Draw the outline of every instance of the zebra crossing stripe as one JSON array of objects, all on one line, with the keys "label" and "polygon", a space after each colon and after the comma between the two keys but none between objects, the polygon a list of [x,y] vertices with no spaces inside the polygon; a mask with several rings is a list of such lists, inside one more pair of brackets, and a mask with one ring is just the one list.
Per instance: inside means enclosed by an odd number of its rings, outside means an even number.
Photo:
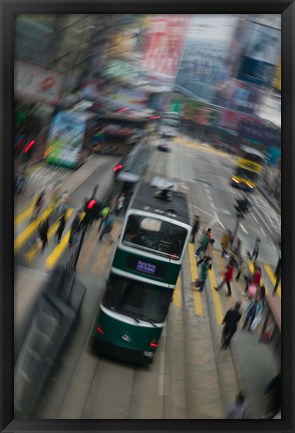
[{"label": "zebra crossing stripe", "polygon": [[27,219],[31,216],[34,209],[34,206],[36,198],[35,196],[34,198],[29,206],[27,207],[19,214],[14,218],[14,224],[15,226],[21,223]]},{"label": "zebra crossing stripe", "polygon": [[52,212],[54,210],[51,208],[47,208],[38,219],[30,223],[28,227],[15,238],[14,243],[14,251],[15,253],[19,251],[24,245],[26,242],[32,235],[36,230],[39,224],[42,220],[47,218]]},{"label": "zebra crossing stripe", "polygon": [[[38,252],[40,252],[41,248],[41,247],[40,243],[36,243],[25,253],[25,257],[28,262],[31,263]],[[48,240],[55,234],[59,225],[59,223],[57,220],[50,228],[48,232]],[[67,210],[67,219],[70,217],[74,209],[71,208]]]},{"label": "zebra crossing stripe", "polygon": [[[274,287],[275,285],[276,279],[274,274],[271,268],[268,264],[264,264],[265,271],[266,271],[268,276],[270,280],[273,285]],[[281,284],[278,285],[277,293],[280,298],[281,298]]]},{"label": "zebra crossing stripe", "polygon": [[68,230],[68,231],[61,241],[48,257],[45,262],[47,269],[52,269],[55,265],[58,260],[63,253],[64,251],[67,247],[70,235],[71,230]]},{"label": "zebra crossing stripe", "polygon": [[[196,259],[194,255],[194,245],[190,243],[189,245],[188,243],[189,259],[190,263],[191,281],[194,282],[197,280],[198,276],[197,268],[196,263]],[[193,293],[194,305],[195,314],[198,316],[203,317],[202,294],[198,291],[193,290],[192,293]]]}]

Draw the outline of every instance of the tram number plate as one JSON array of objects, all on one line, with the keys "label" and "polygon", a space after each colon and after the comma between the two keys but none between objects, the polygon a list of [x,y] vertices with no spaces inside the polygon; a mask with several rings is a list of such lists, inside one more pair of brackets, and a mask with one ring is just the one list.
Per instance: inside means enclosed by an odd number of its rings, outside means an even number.
[{"label": "tram number plate", "polygon": [[149,351],[145,351],[144,350],[143,355],[149,357],[153,357],[154,353]]}]

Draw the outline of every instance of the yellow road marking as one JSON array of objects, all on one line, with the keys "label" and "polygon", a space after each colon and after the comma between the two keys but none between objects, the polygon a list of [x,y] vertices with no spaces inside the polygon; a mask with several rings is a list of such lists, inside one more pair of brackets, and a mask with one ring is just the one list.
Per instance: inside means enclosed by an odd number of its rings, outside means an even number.
[{"label": "yellow road marking", "polygon": [[[273,286],[275,286],[276,278],[271,268],[268,264],[264,264],[265,271],[267,272],[268,276],[270,279]],[[277,289],[277,293],[280,298],[281,298],[281,286],[280,282]]]},{"label": "yellow road marking", "polygon": [[63,253],[66,248],[67,247],[70,235],[71,229],[67,231],[67,232],[60,242],[48,257],[45,263],[47,268],[50,269],[52,269],[57,261]]},{"label": "yellow road marking", "polygon": [[174,290],[173,299],[173,304],[177,307],[181,307],[182,303],[181,302],[181,296],[180,279],[180,275],[177,280],[177,282]]},{"label": "yellow road marking", "polygon": [[14,225],[17,225],[21,223],[25,220],[29,218],[32,214],[34,209],[35,202],[35,198],[34,198],[29,206],[24,209],[21,213],[14,218]]},{"label": "yellow road marking", "polygon": [[37,220],[36,220],[29,224],[29,226],[15,238],[14,245],[14,252],[16,252],[21,248],[34,232],[37,228],[42,219],[46,219],[52,212],[53,210],[51,207],[50,209],[46,209]]},{"label": "yellow road marking", "polygon": [[[190,269],[192,282],[196,281],[198,277],[198,275],[196,263],[196,259],[194,256],[195,249],[193,244],[190,243],[188,246],[189,252]],[[198,291],[193,290],[194,307],[195,313],[195,314],[199,316],[203,316],[202,296],[200,292]]]},{"label": "yellow road marking", "polygon": [[211,289],[211,293],[213,301],[216,320],[216,321],[218,325],[222,325],[222,321],[224,317],[224,314],[222,305],[220,297],[218,294],[218,292],[213,288],[217,286],[214,270],[213,266],[212,269],[208,271],[208,273]]},{"label": "yellow road marking", "polygon": [[[41,249],[41,245],[39,243],[35,243],[25,254],[25,257],[28,262],[31,263],[35,256]],[[55,234],[59,225],[59,223],[57,220],[50,228],[48,232],[48,240]],[[67,219],[70,217],[73,211],[73,209],[71,208],[67,210]]]}]

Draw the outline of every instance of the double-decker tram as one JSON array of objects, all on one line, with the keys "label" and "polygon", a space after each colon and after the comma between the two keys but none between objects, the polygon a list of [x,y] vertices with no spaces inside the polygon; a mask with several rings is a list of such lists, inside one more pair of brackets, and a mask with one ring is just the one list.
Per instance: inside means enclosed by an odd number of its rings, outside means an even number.
[{"label": "double-decker tram", "polygon": [[191,232],[187,202],[185,194],[168,188],[158,192],[151,184],[139,183],[136,188],[127,211],[115,253],[105,291],[99,307],[92,333],[92,347],[97,351],[127,361],[139,363],[151,363],[154,357],[165,322],[169,307],[181,267]]},{"label": "double-decker tram", "polygon": [[235,169],[234,173],[231,179],[231,185],[244,190],[250,192],[256,187],[256,183],[258,178],[261,174],[263,165],[265,158],[263,153],[247,146],[241,146],[240,152]]}]

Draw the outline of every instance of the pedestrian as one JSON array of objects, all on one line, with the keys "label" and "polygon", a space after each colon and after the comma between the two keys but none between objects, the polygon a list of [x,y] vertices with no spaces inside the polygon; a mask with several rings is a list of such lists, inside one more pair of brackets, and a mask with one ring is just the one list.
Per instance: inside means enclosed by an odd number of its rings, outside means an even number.
[{"label": "pedestrian", "polygon": [[222,250],[221,257],[225,257],[228,253],[230,247],[232,235],[230,230],[226,230],[223,234],[220,242]]},{"label": "pedestrian", "polygon": [[103,224],[104,224],[106,217],[109,215],[110,211],[110,207],[107,205],[102,209],[101,214],[101,219],[98,230],[99,233],[101,229]]},{"label": "pedestrian", "polygon": [[200,278],[195,283],[195,288],[192,290],[198,290],[196,289],[198,282],[199,284],[199,291],[202,293],[204,290],[206,285],[206,281],[208,276],[208,270],[212,267],[210,259],[207,258],[206,257],[202,263],[202,264],[200,272]]},{"label": "pedestrian", "polygon": [[39,215],[44,205],[45,201],[46,190],[47,189],[43,188],[42,189],[37,197],[36,201],[35,202],[33,211],[32,216],[32,220],[35,220]]},{"label": "pedestrian", "polygon": [[260,238],[258,237],[256,237],[255,243],[253,249],[251,257],[251,259],[254,263],[257,260],[259,252],[260,244]]},{"label": "pedestrian", "polygon": [[192,242],[194,245],[195,240],[196,235],[197,236],[199,228],[200,222],[200,217],[197,215],[196,214],[194,221],[192,229]]},{"label": "pedestrian", "polygon": [[276,376],[269,382],[264,391],[263,395],[266,400],[266,406],[264,414],[261,418],[272,419],[281,409],[281,373],[279,372],[277,376]]},{"label": "pedestrian", "polygon": [[99,238],[99,241],[100,243],[105,235],[109,242],[109,244],[113,244],[113,240],[110,233],[111,233],[113,226],[113,218],[110,211],[109,212],[104,219],[104,226],[101,231]]},{"label": "pedestrian", "polygon": [[70,197],[69,193],[66,191],[64,191],[59,200],[56,207],[56,215],[57,219],[58,219],[67,212],[68,208],[69,208],[68,204]]},{"label": "pedestrian", "polygon": [[59,244],[66,224],[66,211],[58,220],[59,225],[58,226],[56,233],[56,236],[57,244]]},{"label": "pedestrian", "polygon": [[256,290],[256,292],[257,292],[260,286],[261,280],[261,275],[262,275],[260,266],[254,265],[254,270],[253,274],[251,274],[250,269],[248,275],[244,275],[245,282],[246,284],[243,292],[241,293],[245,296],[246,296],[250,297],[249,288],[250,286],[254,286],[252,288]]},{"label": "pedestrian", "polygon": [[242,392],[240,391],[236,396],[235,401],[229,408],[226,417],[226,419],[247,419],[248,417],[247,407],[246,405],[245,398]]},{"label": "pedestrian", "polygon": [[221,342],[221,346],[220,349],[227,349],[230,344],[231,339],[236,331],[237,329],[237,325],[241,318],[241,314],[239,311],[241,306],[241,302],[237,301],[234,307],[235,308],[230,308],[226,313],[222,321],[222,325],[224,325],[222,332]]},{"label": "pedestrian", "polygon": [[[204,253],[207,247],[209,242],[208,231],[203,230],[202,236],[200,242],[200,244],[195,253],[195,256],[200,256],[201,253]],[[211,232],[211,229],[210,230]]]},{"label": "pedestrian", "polygon": [[232,253],[234,257],[235,261],[236,268],[238,268],[238,265],[241,259],[242,253],[242,242],[238,237],[236,241],[232,246]]},{"label": "pedestrian", "polygon": [[217,287],[215,287],[213,288],[217,291],[225,284],[227,285],[228,293],[225,295],[229,297],[231,296],[231,288],[230,281],[231,281],[233,277],[234,265],[234,261],[233,257],[232,257],[229,262],[224,273],[224,277],[223,278]]},{"label": "pedestrian", "polygon": [[80,210],[79,209],[76,213],[74,218],[71,224],[69,241],[68,242],[69,246],[72,246],[73,242],[74,241],[76,236],[81,229],[81,219],[82,211]]},{"label": "pedestrian", "polygon": [[252,323],[257,315],[259,314],[262,308],[261,301],[260,303],[260,298],[257,294],[250,302],[245,312],[245,318],[244,323],[242,328],[243,330],[247,328],[248,331],[251,332],[251,327]]},{"label": "pedestrian", "polygon": [[[250,273],[250,271],[248,263],[246,259],[244,259],[241,255],[240,260],[238,263],[237,272],[235,280],[238,281],[239,281],[241,274],[242,274],[246,282],[247,279],[247,286],[245,287],[248,287],[249,282],[251,278],[249,278],[248,277]],[[251,275],[249,276],[251,277]],[[247,253],[248,255],[248,252]]]},{"label": "pedestrian", "polygon": [[118,215],[119,215],[122,209],[123,209],[125,198],[125,193],[121,193],[123,194],[120,194],[116,201],[115,206],[115,214]]},{"label": "pedestrian", "polygon": [[42,251],[44,251],[46,246],[48,242],[48,238],[49,222],[49,217],[47,217],[47,218],[41,221],[38,228],[39,234],[40,239],[42,244]]},{"label": "pedestrian", "polygon": [[210,239],[206,249],[204,253],[204,257],[199,260],[198,259],[197,265],[200,265],[203,261],[203,260],[207,258],[208,259],[212,261],[213,255],[213,250],[215,241],[214,239]]}]

